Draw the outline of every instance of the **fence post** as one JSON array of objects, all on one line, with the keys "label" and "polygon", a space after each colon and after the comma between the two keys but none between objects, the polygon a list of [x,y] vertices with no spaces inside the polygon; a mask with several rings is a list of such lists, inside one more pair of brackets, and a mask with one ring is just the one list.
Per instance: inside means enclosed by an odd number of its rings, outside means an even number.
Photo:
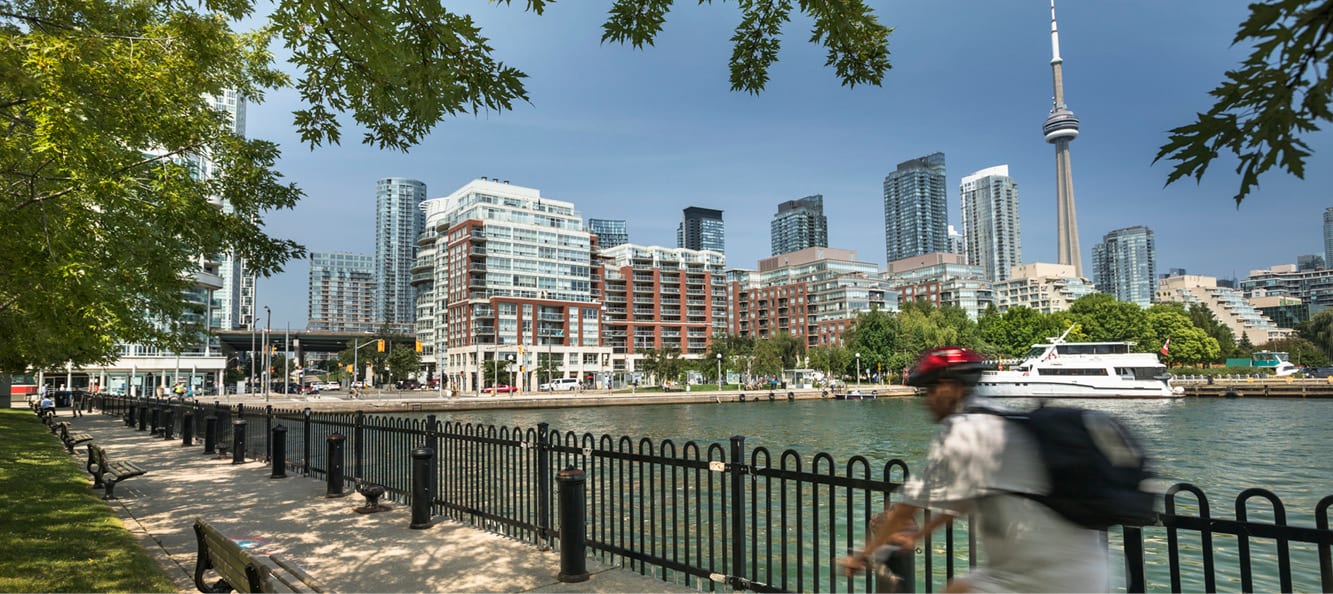
[{"label": "fence post", "polygon": [[194,428],[194,414],[192,410],[185,410],[182,415],[182,447],[193,446]]},{"label": "fence post", "polygon": [[559,491],[560,537],[560,571],[557,577],[560,582],[572,583],[586,581],[590,577],[586,570],[585,505],[585,472],[571,466],[557,473],[557,479]]},{"label": "fence post", "polygon": [[309,477],[311,465],[311,421],[312,409],[308,407],[303,410],[303,449],[302,453],[303,457],[303,474]]},{"label": "fence post", "polygon": [[126,426],[132,428],[134,427],[136,418],[136,409],[133,401],[129,401],[127,404],[126,411],[123,420]]},{"label": "fence post", "polygon": [[233,432],[233,441],[232,464],[242,464],[245,462],[247,421],[242,418],[232,422]]},{"label": "fence post", "polygon": [[152,405],[150,416],[150,435],[157,433],[160,427],[161,417],[163,406],[162,402],[158,401]]},{"label": "fence post", "polygon": [[287,428],[280,424],[271,429],[270,448],[272,471],[270,478],[286,478],[286,440]]},{"label": "fence post", "polygon": [[328,464],[326,497],[331,498],[343,497],[345,495],[344,488],[344,444],[346,439],[343,434],[334,432],[326,438],[328,457]]},{"label": "fence post", "polygon": [[214,454],[217,441],[217,427],[218,417],[215,415],[210,415],[205,418],[204,449],[204,454]]},{"label": "fence post", "polygon": [[[273,422],[273,409],[272,405],[266,405],[265,412],[266,435],[272,436],[274,427]],[[266,454],[271,461],[273,454],[272,443],[271,441],[266,444]]]},{"label": "fence post", "polygon": [[356,411],[354,419],[353,435],[354,447],[353,458],[353,476],[357,479],[364,477],[363,470],[364,444],[364,431],[365,415],[363,411]]},{"label": "fence post", "polygon": [[138,424],[137,431],[146,431],[147,427],[148,411],[149,405],[146,399],[141,402],[138,408]]},{"label": "fence post", "polygon": [[[731,479],[730,508],[731,519],[730,536],[732,544],[731,557],[731,575],[735,578],[745,579],[746,574],[745,559],[745,551],[746,547],[744,525],[744,475],[747,471],[744,454],[744,436],[731,436],[730,441],[730,451],[731,463],[729,467]],[[737,582],[733,581],[732,586]]]},{"label": "fence post", "polygon": [[537,425],[537,474],[538,536],[549,548],[553,536],[550,497],[552,490],[550,471],[549,450],[547,446],[547,437],[550,424],[543,422]]},{"label": "fence post", "polygon": [[430,447],[423,446],[412,451],[413,467],[411,501],[412,518],[409,528],[414,529],[423,529],[431,526],[430,517],[430,509],[433,498],[432,471],[434,452]]},{"label": "fence post", "polygon": [[433,457],[430,466],[430,483],[433,503],[434,496],[443,493],[439,471],[440,461],[444,456],[440,444],[440,438],[436,416],[430,413],[426,418],[426,447],[430,448]]},{"label": "fence post", "polygon": [[1146,584],[1144,566],[1144,555],[1142,529],[1138,527],[1123,526],[1123,544],[1125,556],[1126,586],[1126,593],[1145,593]]}]

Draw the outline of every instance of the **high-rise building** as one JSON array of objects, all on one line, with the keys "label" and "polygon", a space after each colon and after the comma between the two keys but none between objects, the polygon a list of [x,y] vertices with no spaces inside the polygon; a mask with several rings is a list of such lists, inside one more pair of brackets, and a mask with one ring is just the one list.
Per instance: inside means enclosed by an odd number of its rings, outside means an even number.
[{"label": "high-rise building", "polygon": [[966,237],[961,233],[957,231],[953,225],[948,225],[947,229],[948,245],[949,246],[947,252],[953,254],[966,255]]},{"label": "high-rise building", "polygon": [[972,319],[978,319],[981,313],[994,303],[993,284],[985,279],[980,267],[966,264],[961,255],[937,252],[889,262],[881,275],[899,295],[899,304],[911,301],[927,302],[939,306],[949,305],[959,307]]},{"label": "high-rise building", "polygon": [[1009,279],[1011,268],[1022,263],[1018,188],[1010,176],[1007,164],[981,170],[963,178],[960,184],[963,234],[966,242],[965,254],[967,263],[981,267],[987,279],[993,282]]},{"label": "high-rise building", "polygon": [[692,206],[683,210],[683,220],[678,227],[677,238],[677,247],[694,250],[707,250],[725,254],[725,247],[724,228],[722,215],[724,211]]},{"label": "high-rise building", "polygon": [[588,223],[588,231],[597,237],[597,244],[599,249],[605,249],[629,242],[626,220],[612,220],[589,218]]},{"label": "high-rise building", "polygon": [[791,334],[809,347],[831,344],[841,345],[844,332],[853,325],[857,315],[874,310],[897,311],[897,295],[880,276],[877,264],[857,261],[855,251],[822,247],[813,247],[760,260],[758,271],[735,269],[727,271],[730,296],[730,314],[729,333],[759,340],[770,339],[781,333]]},{"label": "high-rise building", "polygon": [[379,179],[376,184],[376,215],[374,263],[377,286],[376,309],[378,320],[395,332],[411,333],[416,319],[416,293],[411,283],[411,270],[416,258],[418,237],[424,228],[424,215],[420,206],[426,198],[426,184],[417,180],[393,177]]},{"label": "high-rise building", "polygon": [[1297,257],[1297,269],[1301,271],[1319,270],[1326,268],[1325,260],[1321,254],[1308,254],[1306,255],[1301,255]]},{"label": "high-rise building", "polygon": [[886,176],[883,185],[883,198],[886,238],[886,255],[889,262],[911,257],[949,250],[947,230],[947,194],[945,186],[945,155],[937,152],[926,156],[900,163],[895,171]]},{"label": "high-rise building", "polygon": [[[210,324],[212,328],[226,330],[245,328],[253,328],[256,317],[256,275],[246,267],[244,260],[232,251],[210,258],[217,263],[217,273],[222,282],[222,288],[215,292],[214,299],[217,305],[212,309]],[[228,127],[230,131],[242,137],[246,132],[246,102],[235,90],[224,90],[222,94],[206,97],[211,106],[229,117]],[[215,164],[210,158],[192,158],[202,178],[209,179],[214,175]],[[233,212],[231,204],[221,203],[222,208],[228,212]]]},{"label": "high-rise building", "polygon": [[1069,144],[1079,134],[1079,121],[1064,102],[1062,67],[1056,22],[1054,0],[1051,0],[1051,24],[1052,66],[1054,94],[1052,109],[1043,126],[1045,142],[1055,145],[1057,177],[1057,231],[1058,263],[1075,266],[1075,276],[1082,276],[1082,266],[1070,158]]},{"label": "high-rise building", "polygon": [[379,319],[375,305],[377,288],[372,256],[364,254],[333,252],[311,252],[308,297],[307,329],[317,331],[348,332],[375,332],[379,327]]},{"label": "high-rise building", "polygon": [[828,247],[827,219],[823,211],[823,197],[819,193],[796,200],[787,201],[779,204],[778,209],[771,222],[771,255],[775,256],[812,247]]},{"label": "high-rise building", "polygon": [[1102,243],[1093,246],[1092,259],[1094,283],[1099,291],[1112,295],[1119,301],[1134,302],[1145,308],[1150,306],[1156,292],[1157,278],[1155,258],[1155,243],[1152,231],[1144,226],[1135,226],[1111,231],[1105,235]]},{"label": "high-rise building", "polygon": [[1333,268],[1333,207],[1327,207],[1323,214],[1324,261],[1326,266]]},{"label": "high-rise building", "polygon": [[423,205],[427,219],[417,271],[434,279],[430,289],[424,292],[420,310],[433,312],[434,324],[419,324],[417,336],[447,388],[467,392],[479,390],[500,374],[497,383],[513,384],[523,391],[534,390],[538,382],[557,377],[586,377],[610,372],[610,348],[602,346],[602,304],[593,298],[595,276],[591,236],[572,203],[542,196],[538,190],[482,178],[469,182],[446,197],[430,199]]}]

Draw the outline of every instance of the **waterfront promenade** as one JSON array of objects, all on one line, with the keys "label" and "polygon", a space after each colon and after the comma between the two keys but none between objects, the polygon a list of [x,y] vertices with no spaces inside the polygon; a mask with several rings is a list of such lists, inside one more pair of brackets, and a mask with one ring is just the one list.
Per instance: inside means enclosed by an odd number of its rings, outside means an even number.
[{"label": "waterfront promenade", "polygon": [[[93,413],[73,419],[63,409],[58,420],[71,422],[77,430],[88,432],[116,458],[133,462],[149,471],[116,487],[119,500],[108,502],[149,552],[160,562],[181,593],[197,591],[192,581],[197,549],[192,523],[199,516],[218,529],[258,551],[283,553],[299,563],[331,592],[685,592],[694,590],[588,560],[589,581],[565,584],[556,579],[560,569],[559,554],[453,522],[439,521],[427,529],[411,530],[409,506],[390,502],[390,512],[358,514],[352,510],[365,502],[356,492],[342,498],[325,498],[325,483],[293,475],[283,479],[270,479],[270,466],[252,460],[240,465],[181,445],[180,440],[155,439],[125,427],[118,418]],[[83,466],[82,447],[76,457]]]}]

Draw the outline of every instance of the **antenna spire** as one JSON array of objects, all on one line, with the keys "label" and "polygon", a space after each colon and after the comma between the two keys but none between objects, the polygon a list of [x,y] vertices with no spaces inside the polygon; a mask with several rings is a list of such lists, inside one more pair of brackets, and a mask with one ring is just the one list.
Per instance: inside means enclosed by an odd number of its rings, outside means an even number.
[{"label": "antenna spire", "polygon": [[1059,42],[1057,25],[1055,11],[1055,4],[1054,0],[1051,0],[1051,34],[1052,56],[1052,62],[1053,64],[1062,62],[1059,52]]}]

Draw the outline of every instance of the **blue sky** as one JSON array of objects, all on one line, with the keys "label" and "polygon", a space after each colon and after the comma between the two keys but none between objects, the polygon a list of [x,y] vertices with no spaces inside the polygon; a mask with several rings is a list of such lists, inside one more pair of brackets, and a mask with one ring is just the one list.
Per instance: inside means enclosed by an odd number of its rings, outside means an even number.
[{"label": "blue sky", "polygon": [[[963,175],[1005,163],[1019,187],[1024,263],[1056,261],[1054,148],[1042,142],[1041,127],[1052,102],[1048,5],[1044,0],[985,2],[955,0],[873,3],[883,22],[896,28],[889,41],[893,65],[881,87],[842,88],[818,47],[808,43],[809,23],[801,16],[787,26],[780,58],[764,94],[753,96],[728,90],[729,38],[740,16],[734,3],[677,2],[656,45],[641,50],[598,42],[608,1],[579,0],[553,4],[542,17],[522,11],[522,0],[507,6],[473,0],[448,4],[475,17],[501,60],[526,72],[531,104],[447,121],[410,153],[384,152],[359,144],[360,130],[344,128],[345,145],[308,150],[291,128],[294,92],[272,93],[265,104],[248,106],[247,133],[281,143],[283,173],[308,194],[297,209],[270,214],[266,230],[319,251],[373,252],[374,183],[384,176],[422,179],[433,197],[444,196],[478,176],[498,177],[574,204],[585,218],[627,219],[633,243],[672,246],[683,207],[700,206],[724,209],[728,266],[753,269],[769,252],[769,222],[781,201],[823,193],[831,247],[856,250],[859,260],[885,265],[882,180],[900,162],[938,151],[946,153],[951,224],[960,226],[958,185]],[[1243,0],[1065,2],[1058,5],[1066,100],[1083,124],[1071,151],[1084,271],[1091,276],[1091,249],[1109,230],[1145,224],[1157,235],[1157,267],[1227,278],[1322,251],[1322,211],[1333,204],[1333,139],[1326,131],[1309,138],[1315,150],[1304,181],[1271,172],[1239,209],[1231,199],[1238,185],[1233,159],[1220,158],[1200,185],[1188,180],[1163,188],[1170,166],[1150,163],[1170,128],[1185,124],[1211,104],[1207,93],[1247,52],[1230,44],[1238,25],[1248,14]],[[273,327],[305,328],[308,262],[294,261],[278,276],[260,280],[259,302],[273,307]]]}]

